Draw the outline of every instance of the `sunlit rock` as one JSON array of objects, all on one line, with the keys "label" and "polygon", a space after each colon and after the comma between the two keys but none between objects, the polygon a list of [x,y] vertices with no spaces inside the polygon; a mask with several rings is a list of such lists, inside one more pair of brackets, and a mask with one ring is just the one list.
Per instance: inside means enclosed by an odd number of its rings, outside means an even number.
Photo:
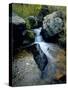
[{"label": "sunlit rock", "polygon": [[48,41],[52,41],[57,40],[58,36],[59,33],[63,31],[64,22],[63,19],[63,14],[61,12],[57,11],[56,12],[52,12],[54,13],[48,15],[44,17],[43,24],[43,28],[41,33],[44,39],[44,40]]}]

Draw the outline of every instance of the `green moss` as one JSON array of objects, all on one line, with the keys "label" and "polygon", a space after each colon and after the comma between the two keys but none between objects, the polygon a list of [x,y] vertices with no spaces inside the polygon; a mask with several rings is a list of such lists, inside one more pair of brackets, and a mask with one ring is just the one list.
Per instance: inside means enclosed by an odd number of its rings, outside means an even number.
[{"label": "green moss", "polygon": [[35,37],[35,35],[33,31],[27,30],[26,35],[26,39],[30,41],[30,42],[34,41]]},{"label": "green moss", "polygon": [[38,14],[41,8],[41,5],[36,5],[24,4],[12,4],[12,11],[16,12],[18,15],[24,18],[25,18],[32,15],[33,16],[39,15]]}]

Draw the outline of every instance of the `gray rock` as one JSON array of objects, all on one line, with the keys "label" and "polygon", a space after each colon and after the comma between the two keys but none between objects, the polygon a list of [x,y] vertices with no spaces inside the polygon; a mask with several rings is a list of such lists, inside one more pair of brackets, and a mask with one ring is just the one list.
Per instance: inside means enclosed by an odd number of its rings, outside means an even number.
[{"label": "gray rock", "polygon": [[62,30],[63,26],[63,21],[60,17],[60,12],[55,12],[51,14],[46,16],[47,17],[44,17],[43,25],[43,29],[47,31],[45,32],[48,32],[48,35],[51,36],[52,36],[62,31],[63,29]]},{"label": "gray rock", "polygon": [[64,22],[63,19],[63,14],[61,12],[57,11],[56,12],[52,12],[54,13],[47,15],[48,16],[44,17],[43,24],[42,34],[45,39],[47,39],[52,38],[50,37],[56,38],[52,36],[54,36],[63,31]]},{"label": "gray rock", "polygon": [[14,24],[18,25],[19,24],[25,24],[25,20],[24,19],[20,17],[16,14],[13,12],[12,11],[12,15],[9,19],[11,20],[8,20]]},{"label": "gray rock", "polygon": [[34,44],[36,45],[32,45],[32,47],[30,47],[31,52],[32,51],[35,61],[38,66],[38,67],[41,71],[42,73],[43,71],[47,65],[48,64],[48,60],[47,57],[42,51],[39,45],[40,44]]}]

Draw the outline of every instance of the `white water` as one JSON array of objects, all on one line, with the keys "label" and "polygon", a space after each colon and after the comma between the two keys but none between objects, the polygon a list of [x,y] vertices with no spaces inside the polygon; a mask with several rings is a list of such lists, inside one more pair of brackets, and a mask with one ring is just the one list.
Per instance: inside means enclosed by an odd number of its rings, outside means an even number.
[{"label": "white water", "polygon": [[[58,60],[60,63],[61,59],[59,58],[58,57],[58,56],[61,51],[62,56],[63,54],[62,53],[63,51],[59,46],[53,43],[48,43],[43,40],[42,35],[40,35],[41,29],[42,28],[37,28],[39,29],[34,29],[35,35],[36,33],[35,39],[35,43],[38,44],[39,44],[40,48],[39,49],[37,45],[37,48],[39,51],[40,53],[40,49],[41,47],[41,49],[46,56],[48,60],[48,63],[44,69],[42,73],[44,79],[49,82],[53,80],[55,77],[56,72],[58,71],[59,75],[62,70],[61,68],[62,68],[62,64],[64,69],[65,67],[63,66],[66,66],[62,63],[64,62],[61,62],[61,66],[60,65],[58,69],[57,66],[58,64],[59,66]],[[63,75],[65,71],[63,71],[63,74],[61,73]],[[42,53],[41,52],[41,54],[42,54]]]},{"label": "white water", "polygon": [[39,43],[43,41],[43,39],[41,35],[40,36],[41,28],[41,27],[37,29],[34,29],[35,35],[36,35],[35,38],[35,43]]},{"label": "white water", "polygon": [[35,39],[35,43],[39,44],[41,49],[43,52],[47,57],[50,63],[52,62],[53,63],[54,62],[56,58],[55,57],[56,52],[61,49],[59,48],[60,47],[52,43],[47,43],[45,42],[40,34],[41,30],[41,27],[37,29],[34,29],[35,35],[36,33]]}]

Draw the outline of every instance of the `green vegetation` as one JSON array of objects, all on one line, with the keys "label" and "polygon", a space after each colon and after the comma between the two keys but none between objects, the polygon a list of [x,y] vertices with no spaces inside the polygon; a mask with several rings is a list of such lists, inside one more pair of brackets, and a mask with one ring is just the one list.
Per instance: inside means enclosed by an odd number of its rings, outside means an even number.
[{"label": "green vegetation", "polygon": [[28,4],[30,5],[26,4],[12,4],[12,10],[15,12],[20,16],[24,18],[28,17],[29,16],[34,16],[38,15],[39,12],[41,8],[41,5],[32,5]]},{"label": "green vegetation", "polygon": [[[30,23],[28,19],[29,16],[38,16],[38,14],[43,12],[43,8],[45,8],[46,5],[38,5],[38,4],[33,5],[33,4],[17,4],[17,3],[16,4],[12,4],[12,11],[18,14],[18,15],[25,19],[26,22],[26,25],[28,30],[31,30],[33,24],[31,24],[32,22]],[[47,6],[48,7],[49,14],[55,11],[58,11],[58,10],[63,12],[64,16],[66,16],[66,7],[63,6]],[[46,13],[46,11],[44,11],[44,13]],[[31,25],[30,24],[31,24]]]},{"label": "green vegetation", "polygon": [[41,9],[41,5],[32,5],[28,4],[30,5],[26,4],[12,4],[12,11],[16,13],[20,16],[25,19],[27,26],[28,29],[32,28],[31,27],[29,23],[28,18],[30,16],[37,16]]},{"label": "green vegetation", "polygon": [[33,31],[27,30],[26,37],[26,39],[32,42],[33,40],[34,42],[34,39],[35,35]]},{"label": "green vegetation", "polygon": [[[27,17],[32,16],[37,16],[41,10],[42,9],[43,11],[43,7],[47,5],[41,5],[34,4],[36,5],[28,4],[19,4],[15,3],[17,4],[12,4],[12,11],[16,13],[20,16],[26,20]],[[63,12],[64,15],[66,15],[66,7],[64,6],[47,6],[48,7],[49,14],[50,13],[51,13],[58,10]],[[45,13],[46,13],[46,12],[45,11]]]}]

